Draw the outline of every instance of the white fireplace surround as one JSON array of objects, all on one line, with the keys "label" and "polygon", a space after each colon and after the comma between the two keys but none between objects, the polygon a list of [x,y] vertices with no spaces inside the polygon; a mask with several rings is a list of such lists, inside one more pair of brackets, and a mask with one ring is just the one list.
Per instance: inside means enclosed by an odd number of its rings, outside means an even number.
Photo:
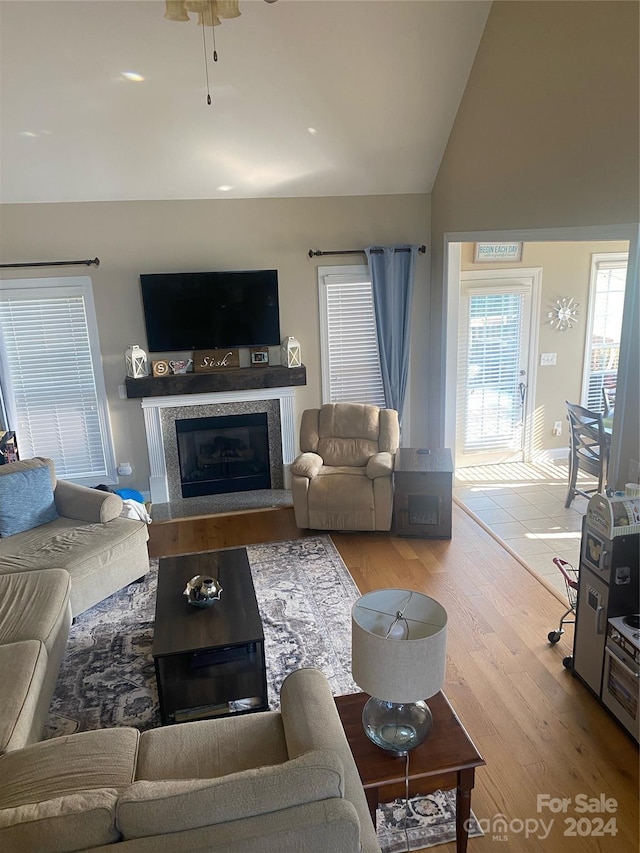
[{"label": "white fireplace surround", "polygon": [[163,410],[176,409],[176,417],[198,417],[198,412],[185,413],[185,409],[215,405],[253,402],[258,401],[279,401],[281,446],[282,452],[282,477],[285,488],[290,488],[290,476],[289,469],[295,457],[294,386],[270,388],[142,398],[141,405],[143,410],[150,467],[150,493],[152,504],[164,504],[176,499],[181,499],[181,495],[172,493],[171,478],[167,466],[167,450],[164,443],[163,426]]}]

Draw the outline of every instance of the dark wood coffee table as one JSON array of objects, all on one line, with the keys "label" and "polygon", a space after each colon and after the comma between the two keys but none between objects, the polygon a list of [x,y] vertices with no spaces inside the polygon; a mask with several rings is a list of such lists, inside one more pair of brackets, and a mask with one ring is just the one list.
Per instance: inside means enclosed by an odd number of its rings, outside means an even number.
[{"label": "dark wood coffee table", "polygon": [[[475,768],[486,764],[442,692],[427,700],[433,716],[433,728],[427,739],[420,746],[409,752],[409,790],[411,796],[456,788],[456,848],[459,853],[466,851],[468,838],[467,821],[470,816],[470,798],[475,779]],[[335,697],[335,702],[361,778],[374,824],[378,803],[391,801],[398,796],[405,797],[405,758],[399,758],[373,744],[365,734],[362,722],[362,710],[369,696],[363,693]]]},{"label": "dark wood coffee table", "polygon": [[[246,551],[242,548],[160,559],[159,566],[153,649],[162,724],[173,723],[268,709],[263,630]],[[199,608],[189,604],[183,593],[189,579],[198,574],[216,577],[223,588],[220,601],[207,608]]]}]

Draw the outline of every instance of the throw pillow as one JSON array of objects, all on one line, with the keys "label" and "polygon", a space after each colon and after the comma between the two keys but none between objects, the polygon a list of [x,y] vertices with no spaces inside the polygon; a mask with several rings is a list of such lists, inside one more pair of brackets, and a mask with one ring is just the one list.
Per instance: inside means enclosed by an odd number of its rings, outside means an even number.
[{"label": "throw pillow", "polygon": [[46,465],[12,473],[0,478],[0,537],[8,537],[52,521],[58,518],[49,469]]}]

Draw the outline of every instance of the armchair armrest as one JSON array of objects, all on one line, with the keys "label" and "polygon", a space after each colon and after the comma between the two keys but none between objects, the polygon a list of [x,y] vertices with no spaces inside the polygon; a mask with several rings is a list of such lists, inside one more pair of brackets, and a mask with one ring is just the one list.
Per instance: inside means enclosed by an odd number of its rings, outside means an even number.
[{"label": "armchair armrest", "polygon": [[121,497],[117,494],[94,489],[63,480],[57,480],[54,496],[57,511],[60,516],[90,523],[105,523],[118,517],[122,511],[123,505]]},{"label": "armchair armrest", "polygon": [[366,474],[369,479],[375,479],[379,477],[389,477],[393,473],[394,467],[394,456],[389,452],[380,452],[370,457],[367,463]]},{"label": "armchair armrest", "polygon": [[291,467],[291,474],[311,479],[315,478],[324,464],[321,456],[313,452],[305,452],[298,456],[294,461]]}]

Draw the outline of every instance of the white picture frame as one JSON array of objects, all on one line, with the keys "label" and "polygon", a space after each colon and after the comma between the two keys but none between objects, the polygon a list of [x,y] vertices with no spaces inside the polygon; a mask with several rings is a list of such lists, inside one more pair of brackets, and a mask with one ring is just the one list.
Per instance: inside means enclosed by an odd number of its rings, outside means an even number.
[{"label": "white picture frame", "polygon": [[474,248],[474,263],[516,262],[522,262],[523,242],[496,242],[490,243],[480,242],[476,242]]}]

